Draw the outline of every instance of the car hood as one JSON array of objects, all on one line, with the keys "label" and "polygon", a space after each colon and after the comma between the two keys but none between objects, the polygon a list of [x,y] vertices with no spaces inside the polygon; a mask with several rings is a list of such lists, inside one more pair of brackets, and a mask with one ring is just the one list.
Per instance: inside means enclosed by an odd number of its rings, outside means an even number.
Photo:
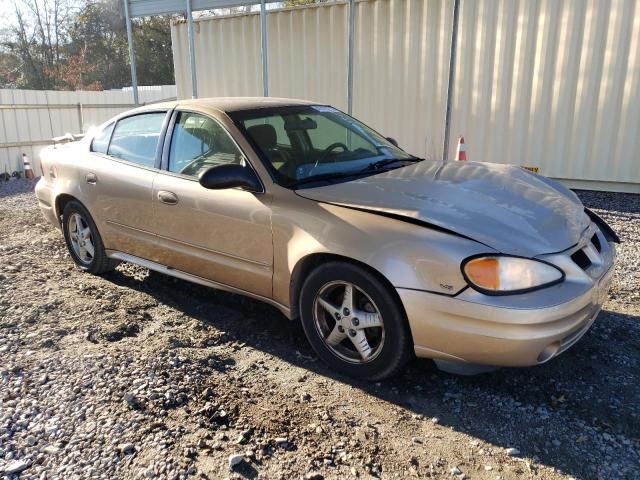
[{"label": "car hood", "polygon": [[564,250],[578,243],[581,235],[590,222],[580,201],[574,193],[557,183],[514,166],[487,163],[465,162],[440,163],[426,160],[415,164],[359,179],[333,185],[297,190],[299,195],[308,199],[426,223],[476,240],[502,253],[531,257]]}]

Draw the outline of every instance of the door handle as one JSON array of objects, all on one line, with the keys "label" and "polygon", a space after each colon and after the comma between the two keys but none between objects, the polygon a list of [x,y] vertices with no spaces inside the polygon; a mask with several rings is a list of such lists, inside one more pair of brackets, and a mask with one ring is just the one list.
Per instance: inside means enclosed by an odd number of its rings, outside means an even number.
[{"label": "door handle", "polygon": [[164,191],[162,190],[157,193],[157,195],[158,199],[162,202],[169,205],[174,205],[178,203],[178,198],[176,194],[172,192],[168,191]]},{"label": "door handle", "polygon": [[93,173],[88,173],[85,178],[86,178],[86,182],[89,184],[95,185],[97,182],[97,176]]}]

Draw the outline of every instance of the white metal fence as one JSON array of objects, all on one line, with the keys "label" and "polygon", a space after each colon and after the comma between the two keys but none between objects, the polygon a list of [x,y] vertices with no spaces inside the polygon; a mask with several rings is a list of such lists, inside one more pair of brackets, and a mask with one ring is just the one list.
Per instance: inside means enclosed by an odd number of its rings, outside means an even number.
[{"label": "white metal fence", "polygon": [[[451,135],[465,134],[468,159],[539,167],[542,174],[557,178],[583,181],[578,184],[640,192],[640,161],[633,156],[640,148],[640,0],[461,0],[455,80],[452,99]],[[432,158],[442,158],[453,0],[360,0],[356,2],[353,101],[353,114],[387,135],[393,136],[409,151]],[[347,5],[336,3],[268,12],[269,95],[302,98],[325,102],[346,110],[347,88]],[[261,95],[260,26],[258,13],[195,20],[195,50],[199,96]],[[171,27],[178,98],[190,97],[190,74],[186,23],[178,22]],[[448,158],[453,158],[455,142],[453,137]]]},{"label": "white metal fence", "polygon": [[[119,113],[133,107],[131,90],[91,91],[66,92],[62,91],[0,90],[0,173],[22,171],[22,153],[26,153],[29,157],[36,174],[39,175],[39,162],[35,161],[40,149],[51,143],[51,138],[69,133],[85,132],[91,127],[99,124]],[[176,97],[176,86],[161,86],[140,87],[140,103],[148,103]]]}]

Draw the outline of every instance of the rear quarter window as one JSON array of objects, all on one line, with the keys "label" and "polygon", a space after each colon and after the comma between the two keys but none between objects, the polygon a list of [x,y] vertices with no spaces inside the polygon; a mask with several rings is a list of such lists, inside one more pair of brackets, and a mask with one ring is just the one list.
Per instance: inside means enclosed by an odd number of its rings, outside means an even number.
[{"label": "rear quarter window", "polygon": [[106,154],[111,136],[115,123],[116,122],[112,122],[112,123],[103,128],[99,133],[95,135],[93,139],[91,144],[90,151],[99,153]]}]

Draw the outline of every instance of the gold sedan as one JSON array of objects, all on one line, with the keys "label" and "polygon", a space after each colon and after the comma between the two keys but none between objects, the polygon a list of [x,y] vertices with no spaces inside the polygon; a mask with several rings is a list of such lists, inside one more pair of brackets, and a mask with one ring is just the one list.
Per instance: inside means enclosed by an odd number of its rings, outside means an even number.
[{"label": "gold sedan", "polygon": [[98,275],[125,261],[193,282],[246,295],[276,305],[289,319],[300,319],[309,340],[319,357],[339,372],[366,379],[380,379],[398,372],[413,355],[433,358],[441,369],[468,374],[493,366],[527,366],[546,362],[574,344],[593,323],[608,292],[618,237],[599,217],[585,208],[573,193],[555,182],[511,166],[465,162],[444,163],[417,158],[362,123],[330,106],[282,99],[222,98],[163,103],[129,111],[107,122],[79,142],[45,149],[40,157],[43,174],[35,191],[45,217],[62,230],[73,261],[82,269]]}]

